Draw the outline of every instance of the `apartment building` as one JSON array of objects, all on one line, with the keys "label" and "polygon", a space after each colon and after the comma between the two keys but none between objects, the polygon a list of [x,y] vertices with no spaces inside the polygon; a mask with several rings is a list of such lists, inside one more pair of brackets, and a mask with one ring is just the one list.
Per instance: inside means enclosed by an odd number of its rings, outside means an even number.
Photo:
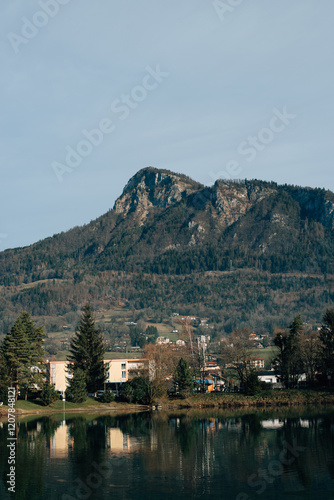
[{"label": "apartment building", "polygon": [[[148,360],[144,359],[113,359],[109,360],[104,360],[104,362],[108,367],[106,384],[112,389],[117,389],[121,383],[123,383],[127,381],[138,374],[143,370],[148,370],[150,365]],[[47,378],[52,385],[54,385],[56,390],[60,391],[64,394],[68,385],[67,379],[70,377],[67,371],[68,365],[68,361],[47,361],[46,363],[47,373]]]}]

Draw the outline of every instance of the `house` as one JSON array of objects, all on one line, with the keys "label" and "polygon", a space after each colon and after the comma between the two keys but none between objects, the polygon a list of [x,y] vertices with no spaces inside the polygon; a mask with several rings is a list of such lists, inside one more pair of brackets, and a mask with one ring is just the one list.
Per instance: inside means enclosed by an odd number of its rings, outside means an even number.
[{"label": "house", "polygon": [[209,379],[213,380],[213,390],[222,392],[223,391],[225,390],[225,383],[226,379],[223,378],[220,373],[216,372],[208,372],[207,375],[209,378]]},{"label": "house", "polygon": [[131,346],[130,350],[132,351],[130,352],[137,352],[141,350],[141,347],[139,346]]},{"label": "house", "polygon": [[213,391],[214,389],[214,381],[211,379],[207,379],[207,378],[203,381],[200,379],[196,379],[196,384],[199,390],[202,386],[202,385],[204,381],[204,390],[209,393]]},{"label": "house", "polygon": [[259,335],[258,335],[254,333],[253,333],[249,335],[249,340],[253,341],[260,340],[260,339]]},{"label": "house", "polygon": [[250,366],[256,369],[264,369],[265,363],[265,362],[264,358],[257,358],[248,360],[246,361],[249,361]]},{"label": "house", "polygon": [[157,338],[156,341],[157,344],[168,344],[170,343],[170,339],[166,337],[161,337],[161,336]]},{"label": "house", "polygon": [[279,380],[277,375],[275,374],[274,370],[269,370],[271,371],[266,371],[260,372],[258,373],[258,377],[261,382],[264,382],[268,384],[272,384],[276,385],[279,384]]},{"label": "house", "polygon": [[236,366],[241,365],[246,365],[252,368],[259,369],[264,369],[265,363],[265,362],[264,358],[256,358],[252,359],[241,359],[238,361],[231,362],[223,364],[225,369],[230,368],[236,368]]},{"label": "house", "polygon": [[203,343],[208,344],[210,342],[211,338],[209,335],[200,335],[197,337],[197,341],[200,343]]},{"label": "house", "polygon": [[[264,382],[268,384],[271,388],[276,389],[284,388],[284,385],[280,382],[279,375],[277,375],[273,369],[272,370],[266,371],[262,371],[258,373],[258,377],[262,383],[263,382]],[[305,384],[306,380],[306,373],[302,373],[298,375],[298,382],[297,380],[298,385],[303,384]]]},{"label": "house", "polygon": [[206,372],[215,373],[221,374],[221,369],[219,365],[217,365],[216,361],[212,361],[210,360],[205,363],[204,371]]},{"label": "house", "polygon": [[[112,390],[118,391],[119,385],[127,381],[137,374],[141,370],[145,369],[151,371],[150,362],[146,359],[141,358],[139,359],[122,359],[104,360],[104,362],[107,366],[107,378],[105,384]],[[67,373],[68,361],[46,361],[46,371],[47,379],[53,386],[54,384],[56,390],[64,394],[68,385],[67,379],[71,377],[71,375]]]}]

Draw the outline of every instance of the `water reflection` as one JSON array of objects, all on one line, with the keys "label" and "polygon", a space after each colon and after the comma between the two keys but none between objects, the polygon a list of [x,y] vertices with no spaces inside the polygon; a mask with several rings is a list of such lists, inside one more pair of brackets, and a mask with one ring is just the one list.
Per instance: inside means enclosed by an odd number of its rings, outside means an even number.
[{"label": "water reflection", "polygon": [[[334,498],[334,418],[331,410],[315,411],[309,409],[302,412],[278,412],[268,413],[248,412],[223,413],[175,412],[171,414],[162,412],[137,414],[123,416],[82,414],[78,415],[43,417],[30,417],[17,422],[16,498],[29,500],[95,498],[144,499],[182,498],[186,496],[193,499],[206,498],[239,499],[258,498],[261,493],[266,500],[282,498],[330,499]],[[2,482],[0,486],[0,498],[9,499],[6,482],[8,429],[5,422],[0,427],[0,471]]]}]

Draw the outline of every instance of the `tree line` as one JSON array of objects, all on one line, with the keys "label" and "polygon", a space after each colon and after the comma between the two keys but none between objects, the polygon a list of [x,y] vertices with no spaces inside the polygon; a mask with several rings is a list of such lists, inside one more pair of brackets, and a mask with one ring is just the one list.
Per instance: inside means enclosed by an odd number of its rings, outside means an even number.
[{"label": "tree line", "polygon": [[[16,390],[16,395],[27,399],[37,393],[44,404],[50,404],[60,396],[47,378],[45,362],[44,339],[43,327],[36,324],[27,312],[22,312],[6,335],[0,347],[0,396],[3,402],[7,400],[7,388],[14,386]],[[66,392],[66,400],[79,403],[84,401],[89,393],[95,393],[103,387],[108,377],[108,364],[104,363],[106,348],[104,339],[100,329],[96,327],[94,317],[91,307],[88,303],[84,308],[81,318],[70,344],[67,369],[67,376],[68,386]],[[136,373],[130,374],[131,380],[123,385],[123,399],[130,402],[150,402],[156,397],[165,393],[168,388],[165,379],[168,374],[172,373],[177,390],[183,394],[192,388],[192,373],[188,363],[186,350],[179,352],[158,352],[162,348],[152,343],[147,343],[144,355],[148,356],[149,363],[153,364],[154,375],[147,370],[140,370]],[[102,398],[105,402],[111,402],[115,396],[109,391],[104,391]],[[155,337],[157,333],[156,327],[148,327],[146,333]],[[134,328],[134,338],[137,338],[137,332]]]},{"label": "tree line", "polygon": [[[47,379],[46,368],[44,360],[45,353],[44,348],[44,336],[43,327],[36,325],[27,312],[22,312],[6,335],[0,347],[0,396],[3,401],[7,400],[7,387],[16,387],[16,399],[19,395],[26,398],[34,393],[41,392],[41,399],[48,404],[59,397],[54,388]],[[65,394],[68,400],[78,402],[83,401],[86,397],[88,392],[95,392],[103,386],[107,376],[107,368],[103,362],[105,355],[105,345],[101,331],[95,327],[95,320],[90,306],[88,303],[84,308],[80,322],[70,344],[70,353],[68,357],[68,388]]]},{"label": "tree line", "polygon": [[[275,371],[282,384],[287,388],[293,388],[297,386],[301,373],[305,373],[307,382],[311,386],[322,385],[332,385],[334,378],[334,309],[327,309],[323,317],[320,330],[310,330],[303,322],[300,315],[296,316],[287,329],[277,331],[273,340],[278,352],[273,361]],[[27,312],[22,312],[6,335],[0,347],[0,398],[6,402],[8,387],[16,387],[16,394],[27,399],[30,394],[42,390],[41,398],[47,405],[59,396],[46,378],[44,339],[43,327],[36,325]],[[175,391],[182,395],[189,394],[194,388],[193,377],[204,378],[205,359],[198,346],[189,343],[178,350],[148,342],[144,348],[144,356],[148,361],[149,368],[132,374],[131,380],[123,384],[123,395],[126,400],[132,402],[147,402],[167,393],[171,388],[170,380]],[[104,362],[106,347],[101,330],[97,328],[91,307],[88,303],[84,308],[81,318],[70,344],[68,360],[68,387],[66,391],[66,399],[75,402],[83,402],[89,393],[93,393],[102,388],[107,379],[108,366]],[[258,383],[256,371],[250,362],[252,345],[248,331],[234,331],[221,345],[222,360],[234,368],[241,386],[252,391],[256,390]],[[107,391],[103,397],[109,401],[113,400],[113,395]],[[152,329],[151,334],[156,336],[156,331]]]},{"label": "tree line", "polygon": [[301,316],[297,315],[289,326],[287,330],[283,331],[277,332],[274,338],[274,343],[278,350],[278,354],[273,361],[275,369],[281,381],[287,389],[297,387],[301,372],[306,374],[306,381],[310,386],[323,385],[331,385],[334,378],[334,309],[327,309],[323,317],[322,324],[319,330],[314,331],[305,329]]},{"label": "tree line", "polygon": [[[333,385],[334,377],[334,309],[327,309],[323,316],[321,328],[314,330],[304,324],[299,313],[286,329],[278,329],[273,338],[273,342],[277,349],[277,353],[273,358],[271,363],[280,383],[286,388],[296,388],[301,380],[301,375],[305,374],[305,383],[311,387]],[[249,333],[246,329],[241,331],[235,331],[221,342],[221,349],[222,359],[226,365],[232,368],[237,376],[240,386],[247,390],[253,391],[259,389],[260,385],[254,365],[251,361],[254,342],[249,339]]]}]

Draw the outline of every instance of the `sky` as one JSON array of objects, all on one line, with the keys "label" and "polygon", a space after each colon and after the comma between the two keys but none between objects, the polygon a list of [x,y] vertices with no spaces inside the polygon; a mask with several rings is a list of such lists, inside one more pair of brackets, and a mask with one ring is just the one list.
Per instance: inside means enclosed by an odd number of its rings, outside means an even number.
[{"label": "sky", "polygon": [[332,165],[334,100],[333,30],[334,0],[168,0],[97,0],[13,0],[0,5],[0,51],[1,61],[0,84],[0,137],[1,193],[0,250],[27,245],[52,235],[89,222],[111,209],[131,176],[144,167],[151,166],[185,174],[206,185],[211,185],[219,178],[259,179],[334,190],[334,178]]}]

